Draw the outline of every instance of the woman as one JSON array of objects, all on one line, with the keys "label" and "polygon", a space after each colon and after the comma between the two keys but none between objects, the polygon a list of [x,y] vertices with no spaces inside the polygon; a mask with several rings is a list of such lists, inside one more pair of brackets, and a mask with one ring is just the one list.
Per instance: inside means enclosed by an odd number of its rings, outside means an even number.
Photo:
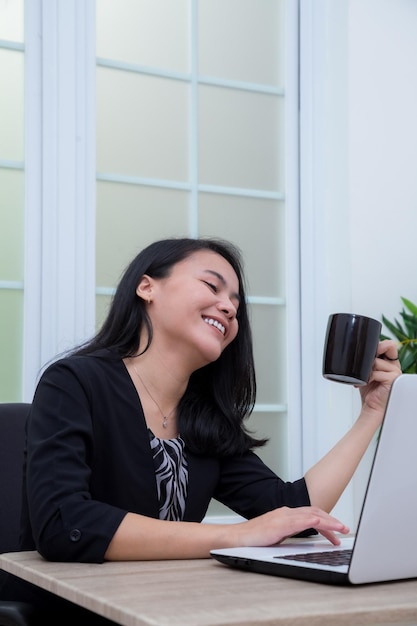
[{"label": "woman", "polygon": [[[381,423],[391,384],[400,373],[394,342],[381,342],[377,357],[369,384],[361,389],[362,410],[355,424],[340,442],[299,481],[285,484],[259,460],[251,449],[265,442],[254,439],[244,427],[244,418],[250,414],[255,400],[255,379],[251,340],[242,270],[238,252],[229,244],[216,240],[173,239],[152,243],[133,260],[120,281],[106,321],[96,337],[67,357],[51,365],[42,376],[34,398],[28,425],[26,488],[28,505],[24,507],[23,549],[35,548],[48,560],[99,562],[106,560],[128,560],[208,557],[210,549],[230,546],[274,544],[291,535],[318,531],[337,546],[339,533],[347,533],[349,528],[329,514],[352,476],[371,439]],[[234,525],[200,524],[213,496],[248,520]]]}]

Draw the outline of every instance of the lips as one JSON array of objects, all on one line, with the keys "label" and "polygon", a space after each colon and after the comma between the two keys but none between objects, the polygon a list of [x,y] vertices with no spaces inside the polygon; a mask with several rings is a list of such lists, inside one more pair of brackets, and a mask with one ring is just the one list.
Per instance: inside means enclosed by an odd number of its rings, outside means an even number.
[{"label": "lips", "polygon": [[224,336],[226,332],[226,328],[217,320],[213,318],[209,317],[204,317],[203,319],[205,323],[206,323],[218,329],[222,334]]}]

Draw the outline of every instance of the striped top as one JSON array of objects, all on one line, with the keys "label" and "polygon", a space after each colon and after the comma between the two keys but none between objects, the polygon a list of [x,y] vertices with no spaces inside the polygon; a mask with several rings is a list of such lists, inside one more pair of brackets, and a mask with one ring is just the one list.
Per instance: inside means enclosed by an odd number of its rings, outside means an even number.
[{"label": "striped top", "polygon": [[152,451],[157,485],[157,489],[159,504],[159,519],[175,521],[180,521],[184,518],[188,485],[188,466],[186,456],[184,450],[184,442],[180,437],[172,439],[159,439],[149,430],[150,445]]}]

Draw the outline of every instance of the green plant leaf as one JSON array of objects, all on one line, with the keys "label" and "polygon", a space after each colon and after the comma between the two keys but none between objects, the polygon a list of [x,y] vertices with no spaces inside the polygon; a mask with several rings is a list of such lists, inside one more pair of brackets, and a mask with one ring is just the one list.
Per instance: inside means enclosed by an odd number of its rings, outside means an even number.
[{"label": "green plant leaf", "polygon": [[[400,311],[399,315],[401,319],[401,324],[396,318],[393,322],[382,316],[383,323],[393,336],[399,343],[398,350],[398,354],[402,370],[405,373],[417,374],[417,305],[406,298],[400,297],[405,308]],[[386,335],[381,334],[381,339],[388,339],[393,338]]]},{"label": "green plant leaf", "polygon": [[417,337],[417,318],[407,313],[403,310],[401,313],[402,318],[407,331],[408,336],[409,338],[416,337]]},{"label": "green plant leaf", "polygon": [[407,335],[405,331],[401,326],[397,320],[395,320],[396,324],[397,325],[395,325],[386,318],[383,315],[382,320],[385,325],[391,332],[394,336],[394,337],[400,341],[407,339]]},{"label": "green plant leaf", "polygon": [[413,315],[417,320],[417,305],[416,305],[409,300],[403,297],[401,297],[402,302],[403,302],[406,307]]},{"label": "green plant leaf", "polygon": [[400,360],[401,366],[403,373],[417,373],[417,369],[416,356],[412,353],[408,354]]}]

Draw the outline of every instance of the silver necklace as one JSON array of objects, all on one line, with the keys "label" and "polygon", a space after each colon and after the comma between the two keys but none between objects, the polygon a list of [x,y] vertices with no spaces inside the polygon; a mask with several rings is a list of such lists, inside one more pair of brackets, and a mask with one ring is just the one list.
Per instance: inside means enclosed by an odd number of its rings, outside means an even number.
[{"label": "silver necklace", "polygon": [[160,412],[162,417],[162,425],[165,430],[168,426],[168,419],[175,410],[176,406],[174,406],[172,410],[167,414],[164,414],[160,406],[151,393],[141,377],[138,372],[133,361],[131,361],[134,371],[147,393],[150,398],[154,403]]}]

